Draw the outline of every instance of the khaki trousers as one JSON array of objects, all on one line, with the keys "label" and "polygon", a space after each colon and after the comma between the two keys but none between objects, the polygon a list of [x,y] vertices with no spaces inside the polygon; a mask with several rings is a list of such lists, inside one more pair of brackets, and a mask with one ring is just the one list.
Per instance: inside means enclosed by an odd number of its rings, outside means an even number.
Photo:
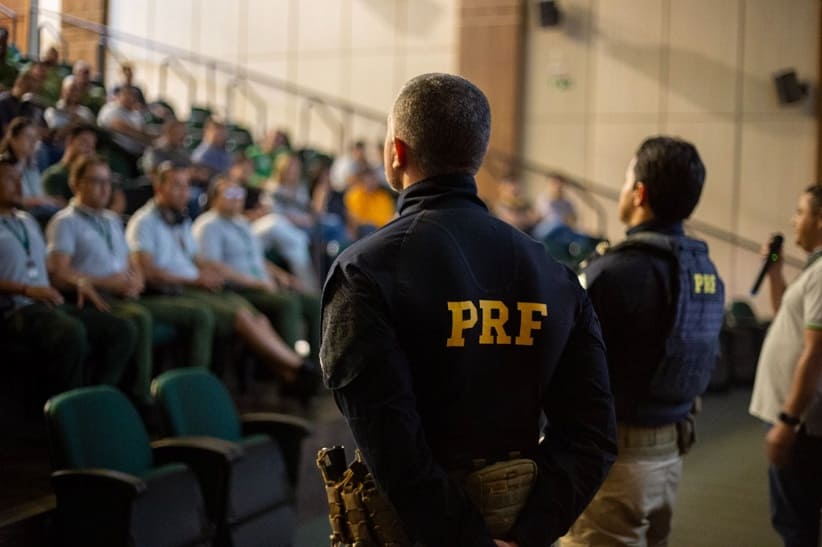
[{"label": "khaki trousers", "polygon": [[619,454],[604,483],[589,505],[560,542],[561,547],[594,547],[626,546],[647,547],[667,545],[676,493],[682,471],[682,459],[679,453],[675,426],[671,425],[658,428],[643,428],[620,423],[617,427]]}]

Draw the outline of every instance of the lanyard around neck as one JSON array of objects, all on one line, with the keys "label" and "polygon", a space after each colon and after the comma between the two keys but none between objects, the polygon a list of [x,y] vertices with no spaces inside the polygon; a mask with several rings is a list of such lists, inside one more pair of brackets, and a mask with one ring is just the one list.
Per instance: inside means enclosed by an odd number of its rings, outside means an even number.
[{"label": "lanyard around neck", "polygon": [[111,252],[113,252],[114,248],[110,226],[107,219],[98,217],[87,212],[77,207],[75,209],[81,217],[85,219],[99,235],[103,238]]},{"label": "lanyard around neck", "polygon": [[222,219],[243,237],[242,238],[246,245],[246,251],[247,257],[251,265],[252,273],[256,276],[261,276],[262,274],[257,265],[256,254],[256,249],[253,241],[254,236],[240,225],[236,223],[231,219]]},{"label": "lanyard around neck", "polygon": [[11,222],[8,218],[2,217],[2,223],[21,245],[29,257],[31,256],[30,241],[28,231],[23,220],[15,216],[11,218],[15,221]]}]

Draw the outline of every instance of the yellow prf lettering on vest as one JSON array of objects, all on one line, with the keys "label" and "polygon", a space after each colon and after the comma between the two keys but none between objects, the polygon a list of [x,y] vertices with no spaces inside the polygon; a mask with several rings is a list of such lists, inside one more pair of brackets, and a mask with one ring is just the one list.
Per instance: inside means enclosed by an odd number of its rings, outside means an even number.
[{"label": "yellow prf lettering on vest", "polygon": [[[472,329],[481,321],[481,327],[478,339],[479,344],[490,345],[506,345],[512,343],[512,337],[504,330],[510,314],[508,306],[504,302],[497,300],[478,300],[481,315],[473,301],[447,301],[447,307],[451,315],[451,334],[446,343],[447,347],[465,347],[465,331]],[[517,309],[520,314],[520,332],[513,342],[517,345],[530,346],[534,345],[533,332],[542,328],[541,318],[547,316],[547,305],[543,303],[517,302]],[[541,319],[535,319],[536,314]]]},{"label": "yellow prf lettering on vest", "polygon": [[[447,341],[447,347],[462,347],[466,344],[463,335],[464,331],[475,326],[477,322],[477,310],[474,304],[470,301],[455,301],[457,302],[447,301],[448,309],[451,313],[451,322],[452,328],[451,335]],[[466,310],[468,313],[466,317]]]},{"label": "yellow prf lettering on vest", "polygon": [[693,275],[694,279],[694,290],[695,294],[716,294],[716,278],[715,274],[708,274],[696,273]]},{"label": "yellow prf lettering on vest", "polygon": [[547,306],[543,303],[518,302],[517,307],[520,312],[520,319],[521,321],[520,332],[515,341],[516,345],[521,345],[532,346],[534,341],[531,335],[532,331],[539,330],[542,326],[541,321],[534,320],[534,313],[538,314],[543,317],[547,316]]}]

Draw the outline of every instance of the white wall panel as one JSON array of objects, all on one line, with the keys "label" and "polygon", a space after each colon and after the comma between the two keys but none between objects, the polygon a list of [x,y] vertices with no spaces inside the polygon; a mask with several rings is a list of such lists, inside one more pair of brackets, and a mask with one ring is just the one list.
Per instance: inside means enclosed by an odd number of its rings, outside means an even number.
[{"label": "white wall panel", "polygon": [[660,77],[662,29],[662,2],[655,0],[608,0],[599,2],[593,29],[594,37],[593,52],[597,69],[597,86],[594,91],[594,111],[598,113],[657,113],[661,88]]},{"label": "white wall panel", "polygon": [[737,68],[739,0],[734,0],[690,0],[686,2],[670,2],[669,78],[667,108],[670,112],[731,113],[735,112]]}]

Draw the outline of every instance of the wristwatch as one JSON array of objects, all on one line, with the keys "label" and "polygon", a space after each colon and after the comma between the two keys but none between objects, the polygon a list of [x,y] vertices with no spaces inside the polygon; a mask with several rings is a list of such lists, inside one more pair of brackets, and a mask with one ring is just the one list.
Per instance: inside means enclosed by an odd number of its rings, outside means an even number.
[{"label": "wristwatch", "polygon": [[778,414],[779,421],[787,425],[792,427],[796,427],[800,425],[801,419],[797,416],[792,415],[783,411]]}]

